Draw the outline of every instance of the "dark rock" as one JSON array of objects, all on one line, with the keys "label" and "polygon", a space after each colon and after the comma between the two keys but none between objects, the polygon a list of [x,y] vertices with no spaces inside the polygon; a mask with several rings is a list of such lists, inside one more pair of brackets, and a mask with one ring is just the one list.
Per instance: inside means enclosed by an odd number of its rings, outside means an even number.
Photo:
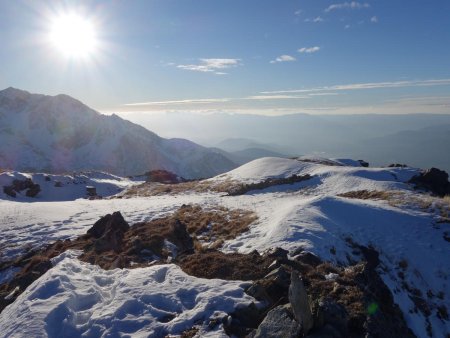
[{"label": "dark rock", "polygon": [[120,212],[114,212],[112,215],[108,214],[100,218],[87,232],[89,234],[95,237],[95,238],[99,238],[103,236],[107,231],[112,230],[116,230],[124,232],[129,229],[129,225],[124,219]]},{"label": "dark rock", "polygon": [[102,252],[112,250],[119,252],[125,232],[129,229],[129,225],[124,219],[120,212],[114,212],[111,216],[111,214],[104,216],[93,225],[86,233],[98,239],[94,242],[96,252]]},{"label": "dark rock", "polygon": [[40,186],[39,184],[33,184],[26,192],[26,196],[30,197],[34,197],[41,191]]},{"label": "dark rock", "polygon": [[288,271],[282,266],[281,266],[276,269],[272,271],[263,278],[266,279],[271,279],[275,282],[281,286],[286,288],[289,286],[290,282],[290,275]]},{"label": "dark rock", "polygon": [[361,251],[364,257],[367,262],[367,268],[371,269],[375,269],[379,264],[380,262],[379,257],[379,253],[372,247],[371,246],[367,247],[361,245],[359,248]]},{"label": "dark rock", "polygon": [[315,267],[322,263],[321,259],[319,257],[312,253],[307,251],[304,251],[299,254],[299,255],[295,257],[295,260],[305,264],[310,265]]},{"label": "dark rock", "polygon": [[450,184],[448,180],[448,173],[442,170],[436,168],[428,169],[420,174],[413,177],[409,182],[415,185],[419,189],[424,189],[429,191],[434,194],[442,197],[447,194],[450,194]]},{"label": "dark rock", "polygon": [[358,160],[358,161],[361,165],[363,167],[369,167],[369,163],[363,160]]},{"label": "dark rock", "polygon": [[182,177],[180,177],[173,173],[165,170],[153,170],[146,173],[145,172],[145,176],[147,176],[146,181],[149,182],[155,182],[167,184],[174,184],[187,181]]},{"label": "dark rock", "polygon": [[31,188],[34,184],[31,179],[28,178],[24,180],[16,180],[18,179],[13,180],[12,187],[13,187],[15,191],[19,192],[26,189]]},{"label": "dark rock", "polygon": [[194,247],[194,245],[192,237],[188,233],[186,225],[177,219],[171,225],[172,233],[176,240],[174,244],[176,244],[179,250],[182,252],[192,251]]},{"label": "dark rock", "polygon": [[55,187],[62,187],[63,186],[62,182],[58,181],[55,181],[54,186]]},{"label": "dark rock", "polygon": [[278,247],[276,248],[271,249],[267,252],[267,256],[275,259],[279,259],[284,260],[288,258],[288,253],[290,252],[286,250]]},{"label": "dark rock", "polygon": [[292,309],[294,316],[298,323],[301,323],[304,333],[308,333],[313,326],[313,320],[310,306],[308,298],[305,287],[302,280],[296,271],[292,271],[291,276],[291,281],[289,289],[289,299]]},{"label": "dark rock", "polygon": [[86,192],[87,196],[93,197],[97,196],[97,194],[96,187],[92,186],[86,186]]},{"label": "dark rock", "polygon": [[343,336],[337,329],[332,326],[328,324],[314,331],[314,333],[307,335],[306,338],[343,338],[348,336]]},{"label": "dark rock", "polygon": [[47,181],[51,181],[51,178],[49,176],[46,176],[44,177],[45,181],[49,182]]},{"label": "dark rock", "polygon": [[28,189],[26,193],[26,196],[31,197],[35,197],[40,191],[40,187],[39,185],[34,183],[31,179],[27,178],[28,179],[21,180],[15,179],[10,186],[5,186],[3,190],[5,194],[6,194],[12,197],[16,197],[16,193],[20,192],[26,189]]},{"label": "dark rock", "polygon": [[252,302],[249,306],[239,307],[229,316],[223,322],[225,331],[229,336],[234,337],[248,337],[252,332],[256,333],[256,330],[264,317],[265,313],[260,309]]},{"label": "dark rock", "polygon": [[330,299],[326,299],[319,302],[318,312],[320,317],[322,317],[325,325],[330,325],[341,334],[339,335],[345,337],[348,335],[347,329],[348,325],[348,314],[345,308],[341,305]]},{"label": "dark rock", "polygon": [[12,186],[4,186],[3,188],[3,192],[7,195],[11,197],[14,197],[15,199],[16,195],[17,195]]},{"label": "dark rock", "polygon": [[269,311],[269,312],[256,331],[253,337],[256,338],[268,338],[272,337],[295,338],[300,336],[301,330],[301,326],[294,318],[292,314],[286,306],[279,306]]},{"label": "dark rock", "polygon": [[392,163],[394,164],[389,164],[388,167],[393,168],[406,168],[409,166],[405,164]]}]

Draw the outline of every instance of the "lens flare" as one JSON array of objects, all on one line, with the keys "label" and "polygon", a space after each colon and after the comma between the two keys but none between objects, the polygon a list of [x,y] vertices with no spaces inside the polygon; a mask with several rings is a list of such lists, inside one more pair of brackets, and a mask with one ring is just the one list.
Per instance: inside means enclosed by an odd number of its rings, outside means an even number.
[{"label": "lens flare", "polygon": [[73,13],[59,15],[52,20],[49,35],[50,42],[55,48],[57,50],[65,56],[71,58],[85,58],[91,56],[96,52],[97,46],[97,42],[96,31],[94,23],[87,18],[85,18]]}]

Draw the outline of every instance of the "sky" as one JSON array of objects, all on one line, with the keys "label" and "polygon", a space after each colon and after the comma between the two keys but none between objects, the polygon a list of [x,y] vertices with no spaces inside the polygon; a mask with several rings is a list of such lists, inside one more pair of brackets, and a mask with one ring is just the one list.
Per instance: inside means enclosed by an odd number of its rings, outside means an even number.
[{"label": "sky", "polygon": [[[313,114],[394,113],[450,113],[450,0],[369,0],[365,1],[315,0],[185,0],[105,1],[46,1],[0,0],[0,88],[12,87],[50,95],[65,93],[104,113],[138,111],[143,113],[180,111],[199,112],[225,112],[276,115],[305,112]],[[76,40],[84,31],[85,24],[90,46]]]}]

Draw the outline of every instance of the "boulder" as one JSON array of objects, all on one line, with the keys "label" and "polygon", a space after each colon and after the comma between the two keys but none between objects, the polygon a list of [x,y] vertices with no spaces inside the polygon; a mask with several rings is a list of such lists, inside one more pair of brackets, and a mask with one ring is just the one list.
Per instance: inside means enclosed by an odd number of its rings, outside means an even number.
[{"label": "boulder", "polygon": [[301,326],[294,318],[288,307],[279,305],[281,306],[276,307],[270,311],[268,313],[257,329],[253,337],[256,338],[268,338],[272,337],[295,338],[299,336],[301,332]]},{"label": "boulder", "polygon": [[415,184],[416,188],[423,189],[427,190],[434,194],[442,197],[447,194],[450,194],[450,184],[448,180],[448,173],[442,170],[436,168],[432,168],[426,170],[420,174],[415,176],[410,179],[409,183]]},{"label": "boulder", "polygon": [[129,229],[129,225],[124,219],[120,212],[114,212],[111,216],[111,214],[104,216],[93,225],[93,227],[88,230],[87,233],[97,239],[94,242],[96,252],[102,252],[110,250],[119,251],[123,240],[124,234]]},{"label": "boulder", "polygon": [[115,230],[123,232],[128,231],[129,227],[128,223],[124,219],[120,212],[115,212],[112,214],[108,214],[100,218],[87,232],[89,234],[95,237],[95,238],[99,238],[103,236],[107,231],[111,230]]},{"label": "boulder", "polygon": [[292,271],[291,276],[291,283],[289,289],[289,300],[292,307],[293,313],[297,322],[301,324],[303,328],[303,331],[306,335],[313,326],[313,319],[309,302],[305,287],[302,280],[297,272]]}]

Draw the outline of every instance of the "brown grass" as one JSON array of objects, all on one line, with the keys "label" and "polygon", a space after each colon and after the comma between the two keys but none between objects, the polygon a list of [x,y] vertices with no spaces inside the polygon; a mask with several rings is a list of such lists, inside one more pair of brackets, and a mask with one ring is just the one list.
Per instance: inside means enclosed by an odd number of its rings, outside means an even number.
[{"label": "brown grass", "polygon": [[202,193],[209,192],[224,193],[232,196],[241,195],[253,190],[259,190],[267,188],[271,186],[278,185],[292,184],[313,178],[309,175],[294,175],[287,178],[269,178],[261,182],[248,184],[229,179],[229,178],[222,181],[200,180],[171,184],[167,184],[151,182],[147,182],[130,188],[121,194],[113,197],[114,198],[120,198],[143,197],[163,195],[172,195],[192,193]]},{"label": "brown grass", "polygon": [[244,232],[248,231],[250,224],[257,220],[257,216],[254,212],[238,209],[231,210],[220,206],[210,210],[204,210],[198,205],[184,205],[172,216],[186,224],[188,232],[192,235],[205,241],[214,241],[214,242],[233,239]]},{"label": "brown grass", "polygon": [[256,280],[263,277],[267,272],[267,268],[273,260],[267,257],[263,257],[256,252],[248,254],[231,253],[227,254],[214,250],[208,250],[201,253],[196,253],[183,257],[179,262],[180,267],[188,274],[201,278],[209,278],[207,279],[218,278],[228,280]]},{"label": "brown grass", "polygon": [[388,191],[377,191],[360,190],[356,191],[351,191],[346,193],[338,194],[341,197],[368,200],[384,200],[390,205],[396,207],[417,208],[437,215],[441,218],[437,222],[445,223],[450,222],[450,196],[440,197],[417,193],[411,193],[403,191],[392,190]]}]

